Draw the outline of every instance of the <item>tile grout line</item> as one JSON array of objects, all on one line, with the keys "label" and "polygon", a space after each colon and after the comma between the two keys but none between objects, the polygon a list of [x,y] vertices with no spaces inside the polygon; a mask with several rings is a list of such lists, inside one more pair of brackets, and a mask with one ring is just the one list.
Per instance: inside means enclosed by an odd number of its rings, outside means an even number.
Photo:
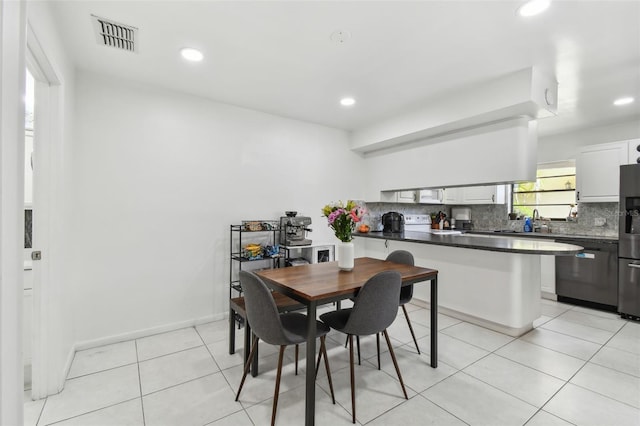
[{"label": "tile grout line", "polygon": [[44,409],[48,401],[48,397],[49,396],[45,397],[45,400],[41,409],[38,415],[38,417],[36,421],[35,426],[38,426],[38,424],[40,421],[42,417],[42,415],[44,411]]},{"label": "tile grout line", "polygon": [[66,418],[58,420],[52,423],[49,423],[44,426],[49,426],[61,423],[61,422],[65,422],[69,420],[100,411],[106,409],[122,404],[133,401],[138,399],[138,397],[137,397],[125,400],[112,404],[85,412]]},{"label": "tile grout line", "polygon": [[139,384],[140,396],[141,406],[142,412],[143,426],[146,426],[146,420],[144,408],[144,404],[142,388],[141,379],[140,365],[138,351],[137,338],[134,342],[136,354],[136,362],[138,374]]},{"label": "tile grout line", "polygon": [[[549,402],[553,400],[556,395],[569,384],[573,385],[602,396],[611,400],[620,403],[624,402],[612,398],[594,391],[575,384],[570,382],[578,373],[584,369],[584,368],[595,355],[600,352],[605,345],[610,342],[613,337],[619,333],[622,328],[614,333],[605,343],[601,345],[599,349],[587,360],[585,362],[557,391],[540,407],[540,410],[543,410]],[[569,421],[553,413],[549,412],[549,413],[570,423]]]}]

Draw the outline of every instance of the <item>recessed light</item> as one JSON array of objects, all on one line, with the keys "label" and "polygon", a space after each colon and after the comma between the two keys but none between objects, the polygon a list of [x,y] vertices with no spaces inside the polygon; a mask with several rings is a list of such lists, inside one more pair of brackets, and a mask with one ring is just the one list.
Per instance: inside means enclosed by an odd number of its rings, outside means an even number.
[{"label": "recessed light", "polygon": [[199,62],[203,60],[203,55],[199,50],[192,48],[183,48],[180,52],[183,58],[189,61],[195,62]]},{"label": "recessed light", "polygon": [[634,102],[634,98],[632,97],[624,97],[622,98],[616,99],[613,103],[614,105],[619,106],[626,105]]},{"label": "recessed light", "polygon": [[343,106],[353,106],[356,102],[354,98],[350,97],[345,97],[340,100],[340,104]]},{"label": "recessed light", "polygon": [[551,0],[529,0],[518,8],[517,12],[520,16],[527,17],[536,15],[542,12],[548,8],[550,4]]}]

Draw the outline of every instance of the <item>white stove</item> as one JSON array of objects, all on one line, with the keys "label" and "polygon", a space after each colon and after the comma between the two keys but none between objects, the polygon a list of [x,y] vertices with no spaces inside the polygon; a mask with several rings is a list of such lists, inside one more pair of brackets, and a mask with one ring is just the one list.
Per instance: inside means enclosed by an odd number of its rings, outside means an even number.
[{"label": "white stove", "polygon": [[412,232],[431,232],[431,219],[429,215],[404,215],[404,230]]},{"label": "white stove", "polygon": [[405,232],[415,232],[430,233],[436,235],[459,235],[463,233],[461,231],[453,230],[447,230],[431,229],[431,220],[430,215],[405,215],[404,218],[405,219],[404,228]]}]

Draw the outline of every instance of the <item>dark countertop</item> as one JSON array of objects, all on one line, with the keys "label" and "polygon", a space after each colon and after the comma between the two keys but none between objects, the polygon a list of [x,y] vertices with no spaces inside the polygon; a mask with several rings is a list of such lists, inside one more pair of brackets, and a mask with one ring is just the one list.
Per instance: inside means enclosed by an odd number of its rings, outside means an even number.
[{"label": "dark countertop", "polygon": [[583,247],[575,245],[521,238],[502,236],[497,232],[490,236],[479,234],[440,235],[418,232],[407,232],[395,234],[378,232],[354,233],[356,237],[402,241],[482,250],[513,253],[543,255],[573,255],[583,251]]},{"label": "dark countertop", "polygon": [[587,242],[610,243],[614,244],[618,242],[618,237],[584,235],[562,234],[518,231],[514,232],[509,232],[486,230],[468,231],[464,233],[471,234],[501,236],[515,238],[533,238],[559,240],[575,240]]}]

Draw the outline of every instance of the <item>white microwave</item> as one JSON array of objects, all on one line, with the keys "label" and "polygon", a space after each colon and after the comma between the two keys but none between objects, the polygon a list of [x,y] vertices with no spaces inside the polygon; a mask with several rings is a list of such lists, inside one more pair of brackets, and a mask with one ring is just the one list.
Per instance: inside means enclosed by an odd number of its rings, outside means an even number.
[{"label": "white microwave", "polygon": [[443,197],[444,191],[441,189],[426,189],[422,190],[419,190],[417,199],[419,203],[428,204],[442,204],[444,196]]}]

